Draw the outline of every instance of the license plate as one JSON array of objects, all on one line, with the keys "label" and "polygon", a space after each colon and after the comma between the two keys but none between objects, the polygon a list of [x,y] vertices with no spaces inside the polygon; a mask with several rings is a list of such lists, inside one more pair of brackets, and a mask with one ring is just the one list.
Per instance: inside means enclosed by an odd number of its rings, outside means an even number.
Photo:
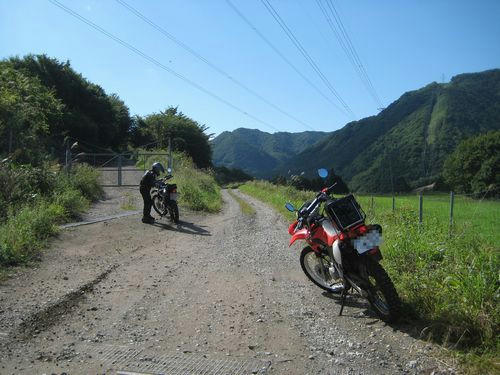
[{"label": "license plate", "polygon": [[176,201],[177,199],[177,193],[170,193],[170,200]]},{"label": "license plate", "polygon": [[382,234],[376,230],[372,230],[364,235],[352,240],[352,244],[359,254],[362,254],[374,248],[379,246],[382,242]]}]

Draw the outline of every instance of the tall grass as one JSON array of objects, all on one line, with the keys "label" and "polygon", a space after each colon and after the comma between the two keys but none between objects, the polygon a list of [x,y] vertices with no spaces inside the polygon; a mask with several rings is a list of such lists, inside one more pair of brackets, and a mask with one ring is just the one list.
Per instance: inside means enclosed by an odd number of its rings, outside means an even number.
[{"label": "tall grass", "polygon": [[[220,188],[216,182],[212,171],[208,170],[200,170],[196,168],[191,158],[184,154],[175,152],[173,155],[173,169],[172,173],[174,178],[168,182],[177,183],[179,196],[179,204],[184,207],[197,211],[216,212],[220,211],[222,203]],[[159,161],[167,168],[168,162],[167,157],[155,155],[166,151],[157,150],[159,151],[145,151],[136,164],[141,167],[146,166],[151,166],[154,162]]]},{"label": "tall grass", "polygon": [[[49,166],[37,171],[38,175],[43,175],[44,184],[43,188],[29,180],[21,167],[11,166],[2,166],[3,177],[11,184],[19,189],[15,196],[11,196],[7,199],[6,212],[0,222],[0,267],[12,266],[28,262],[38,257],[40,251],[45,245],[48,238],[58,232],[57,224],[61,223],[77,216],[87,209],[91,201],[101,197],[103,192],[98,183],[98,172],[85,165],[77,165],[69,175],[64,172],[53,172]],[[23,182],[28,181],[32,183],[27,185]],[[28,171],[32,170],[28,167],[24,167]]]},{"label": "tall grass", "polygon": [[[485,241],[492,245],[498,245],[500,242],[500,231],[497,230],[497,226],[500,221],[500,201],[496,200],[478,200],[462,195],[456,195],[454,199],[453,220],[454,226],[451,231],[455,233],[465,226],[470,231],[475,232],[477,236],[481,237],[481,241]],[[449,225],[450,221],[450,196],[447,194],[438,194],[434,193],[423,195],[423,221],[437,220],[438,224],[444,226]],[[416,220],[418,220],[418,216],[419,198],[417,194],[395,195],[395,205],[396,209],[402,208],[408,208],[414,211]],[[375,214],[387,212],[392,212],[392,197],[388,196],[373,196],[374,205],[373,210]],[[371,206],[372,196],[357,196],[358,201],[362,204],[367,214],[371,214],[372,208]]]},{"label": "tall grass", "polygon": [[[414,197],[398,198],[396,210],[392,212],[392,197],[374,198],[374,208],[371,207],[371,197],[356,197],[368,215],[368,221],[380,223],[384,227],[383,262],[411,316],[427,326],[426,331],[429,337],[450,347],[461,351],[471,358],[478,358],[475,369],[477,373],[489,371],[496,366],[492,360],[499,353],[500,293],[499,273],[500,267],[500,255],[497,242],[492,241],[498,234],[495,226],[489,222],[493,218],[498,223],[498,202],[473,202],[468,200],[457,205],[457,217],[451,234],[448,220],[441,210],[446,210],[445,198],[434,197],[435,206],[427,199],[423,224],[418,224],[418,199],[415,206]],[[276,186],[266,182],[249,182],[239,187],[242,191],[272,205],[292,220],[293,215],[284,209],[284,203],[289,200],[297,207],[314,196],[315,192],[300,192],[290,187]],[[464,217],[473,218],[474,223]]]}]

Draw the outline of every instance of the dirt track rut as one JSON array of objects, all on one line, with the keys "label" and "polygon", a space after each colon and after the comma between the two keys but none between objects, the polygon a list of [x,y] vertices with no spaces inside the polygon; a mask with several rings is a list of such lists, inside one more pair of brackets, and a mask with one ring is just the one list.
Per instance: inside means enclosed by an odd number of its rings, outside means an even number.
[{"label": "dirt track rut", "polygon": [[342,317],[338,317],[338,302],[308,281],[302,272],[298,260],[300,247],[288,248],[286,224],[280,216],[264,204],[244,196],[256,209],[256,216],[244,216],[233,198],[224,190],[225,207],[220,215],[203,215],[182,211],[180,226],[161,221],[152,226],[142,224],[138,215],[65,230],[34,268],[20,270],[0,286],[0,373],[64,373],[72,374],[136,372],[189,374],[193,373],[344,374],[449,373],[454,371],[434,357],[436,348],[411,336],[411,327],[390,327],[376,319],[366,303],[355,297],[350,297]]}]

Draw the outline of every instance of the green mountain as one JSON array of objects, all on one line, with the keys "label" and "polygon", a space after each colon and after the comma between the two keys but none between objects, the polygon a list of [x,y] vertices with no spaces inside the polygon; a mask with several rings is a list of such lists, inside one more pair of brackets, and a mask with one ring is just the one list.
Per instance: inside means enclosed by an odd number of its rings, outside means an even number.
[{"label": "green mountain", "polygon": [[353,191],[364,192],[379,192],[402,191],[436,182],[440,177],[444,161],[463,139],[492,130],[500,130],[500,68],[483,72],[457,75],[447,84],[432,83],[418,90],[407,92],[377,115],[349,123],[341,129],[325,135],[313,134],[306,140],[307,133],[292,134],[288,133],[278,133],[271,135],[254,130],[239,129],[231,133],[223,133],[214,140],[214,163],[240,168],[257,177],[269,177],[279,174],[283,175],[304,173],[310,177],[315,177],[315,172],[319,167],[331,168],[346,181]]},{"label": "green mountain", "polygon": [[320,139],[326,136],[329,133],[309,131],[298,133],[279,132],[271,134],[254,129],[239,128],[231,132],[226,131],[217,136],[212,142],[213,156],[213,161],[214,165],[240,169],[253,176],[260,178],[268,178],[273,177],[281,166],[286,165],[289,160]]},{"label": "green mountain", "polygon": [[453,151],[460,141],[468,137],[491,130],[500,129],[500,68],[479,73],[457,75],[447,84],[432,83],[419,90],[407,92],[376,116],[370,117],[350,123],[301,153],[290,161],[290,165],[295,165],[294,172],[304,171],[309,172],[320,166],[332,168],[347,181],[353,191],[378,192],[402,191],[434,182],[439,179],[445,158]]}]

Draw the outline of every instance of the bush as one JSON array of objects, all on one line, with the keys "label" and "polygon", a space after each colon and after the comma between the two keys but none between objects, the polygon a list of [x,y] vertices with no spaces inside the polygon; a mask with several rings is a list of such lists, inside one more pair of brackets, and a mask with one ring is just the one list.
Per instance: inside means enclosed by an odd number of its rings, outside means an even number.
[{"label": "bush", "polygon": [[180,204],[196,211],[217,212],[220,210],[222,202],[220,192],[220,188],[216,183],[214,177],[206,173],[201,172],[198,170],[194,170],[190,171],[185,171],[177,180],[180,193]]},{"label": "bush", "polygon": [[84,197],[78,190],[71,188],[67,189],[54,195],[54,202],[62,207],[64,211],[65,218],[75,218],[85,211],[89,206],[89,200]]},{"label": "bush", "polygon": [[64,172],[53,172],[50,164],[45,164],[40,167],[18,166],[4,162],[0,167],[0,203],[2,203],[0,233],[0,266],[8,266],[25,263],[36,257],[48,238],[57,233],[57,224],[61,223],[84,212],[89,207],[89,201],[97,199],[102,196],[103,191],[98,182],[98,172],[85,165],[76,166],[69,176]]},{"label": "bush", "polygon": [[37,256],[40,249],[45,245],[45,241],[48,237],[57,233],[58,228],[55,224],[63,220],[65,216],[64,208],[57,204],[43,201],[34,206],[26,206],[14,215],[10,215],[7,221],[0,228],[0,265],[9,266],[24,263]]},{"label": "bush", "polygon": [[91,167],[86,164],[77,164],[72,170],[71,174],[67,177],[69,185],[80,192],[82,195],[90,201],[96,201],[104,196],[104,192],[102,187],[99,183],[99,172],[95,169]]},{"label": "bush", "polygon": [[456,191],[462,193],[473,194],[479,197],[483,196],[500,197],[500,175],[498,172],[498,166],[500,162],[500,131],[493,131],[488,133],[469,138],[461,142],[454,151],[446,160],[443,167],[443,175],[446,182]]},{"label": "bush", "polygon": [[[196,168],[190,157],[182,153],[175,152],[173,155],[173,173],[174,178],[170,181],[177,184],[179,193],[179,204],[196,211],[217,212],[221,209],[222,203],[220,188],[215,180],[213,173],[209,170],[201,170]],[[145,165],[150,166],[156,161],[160,162],[166,167],[169,163],[165,156],[157,156],[153,154],[165,153],[165,151],[158,150],[146,152],[152,154],[138,160],[136,164],[141,167]]]},{"label": "bush", "polygon": [[29,165],[17,165],[10,163],[0,163],[0,204],[0,221],[6,220],[8,206],[18,207],[28,203],[31,203],[43,196],[50,195],[55,186],[56,178],[56,174],[50,170],[49,164],[44,164],[39,167],[33,167]]}]

